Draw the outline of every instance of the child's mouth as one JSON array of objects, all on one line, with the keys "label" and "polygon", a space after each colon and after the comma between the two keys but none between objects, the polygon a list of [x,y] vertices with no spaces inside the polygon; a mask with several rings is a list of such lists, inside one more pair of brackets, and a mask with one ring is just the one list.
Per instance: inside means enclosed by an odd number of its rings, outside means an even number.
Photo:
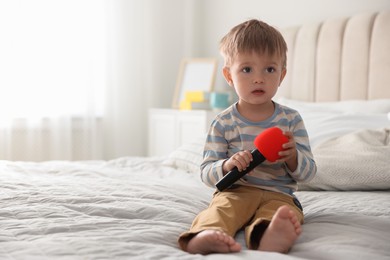
[{"label": "child's mouth", "polygon": [[257,90],[252,91],[252,93],[256,95],[260,95],[265,93],[263,90],[259,89]]}]

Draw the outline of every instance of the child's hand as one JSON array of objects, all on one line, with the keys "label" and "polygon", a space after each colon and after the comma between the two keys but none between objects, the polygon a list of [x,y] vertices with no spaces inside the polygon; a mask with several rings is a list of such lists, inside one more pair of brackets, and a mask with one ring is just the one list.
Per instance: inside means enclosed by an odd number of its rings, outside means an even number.
[{"label": "child's hand", "polygon": [[282,157],[276,162],[285,162],[291,171],[295,171],[297,167],[297,153],[296,144],[294,138],[293,133],[289,131],[286,131],[282,133],[290,140],[286,143],[282,145],[284,150],[279,152],[279,156]]},{"label": "child's hand", "polygon": [[237,167],[239,171],[245,170],[253,159],[251,152],[252,151],[246,150],[238,152],[224,162],[223,167],[222,165],[223,173],[225,174],[230,171],[235,167]]}]

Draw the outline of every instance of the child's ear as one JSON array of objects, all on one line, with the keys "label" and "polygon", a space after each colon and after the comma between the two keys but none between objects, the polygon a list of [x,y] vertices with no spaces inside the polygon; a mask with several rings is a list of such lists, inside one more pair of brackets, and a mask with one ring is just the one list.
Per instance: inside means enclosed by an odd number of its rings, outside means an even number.
[{"label": "child's ear", "polygon": [[231,78],[230,68],[229,68],[225,66],[223,68],[223,75],[227,83],[232,87],[233,85],[232,76]]},{"label": "child's ear", "polygon": [[282,82],[286,75],[287,71],[287,69],[285,68],[283,68],[281,74],[279,85],[280,86]]}]

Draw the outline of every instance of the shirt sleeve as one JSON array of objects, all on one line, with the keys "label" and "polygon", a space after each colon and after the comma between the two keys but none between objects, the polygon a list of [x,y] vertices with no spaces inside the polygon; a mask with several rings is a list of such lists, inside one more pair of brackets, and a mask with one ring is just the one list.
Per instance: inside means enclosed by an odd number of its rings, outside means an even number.
[{"label": "shirt sleeve", "polygon": [[297,155],[298,165],[295,171],[293,172],[288,169],[288,167],[286,167],[288,173],[295,181],[300,182],[307,182],[309,181],[315,176],[317,168],[314,160],[312,156],[311,154],[311,156],[306,153],[297,150]]},{"label": "shirt sleeve", "polygon": [[208,132],[205,147],[203,154],[203,161],[201,165],[201,178],[203,182],[207,185],[211,187],[215,187],[215,184],[223,177],[223,173],[222,166],[225,160],[228,158],[227,153],[228,148],[228,144],[224,136],[224,129],[220,122],[216,119],[212,124]]},{"label": "shirt sleeve", "polygon": [[297,160],[298,164],[296,170],[293,172],[286,167],[288,173],[295,181],[300,182],[307,182],[311,180],[315,176],[317,169],[317,167],[312,154],[310,146],[309,139],[304,123],[298,112],[295,120],[294,120],[296,124],[293,128],[294,139],[296,143],[297,151]]}]

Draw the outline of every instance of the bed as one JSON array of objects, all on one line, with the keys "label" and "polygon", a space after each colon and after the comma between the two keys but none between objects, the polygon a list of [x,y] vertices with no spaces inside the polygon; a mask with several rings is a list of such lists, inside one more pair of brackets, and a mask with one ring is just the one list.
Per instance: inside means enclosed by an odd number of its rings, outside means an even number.
[{"label": "bed", "polygon": [[[180,250],[177,244],[179,234],[188,229],[196,214],[207,206],[214,191],[201,182],[199,176],[199,165],[202,158],[203,139],[198,139],[184,145],[165,157],[124,157],[106,161],[65,161],[27,162],[0,161],[0,259],[7,259],[284,259],[390,259],[390,43],[390,10],[377,13],[370,13],[282,30],[289,45],[288,75],[280,90],[277,101],[297,109],[301,112],[308,130],[318,168],[317,176],[309,183],[300,185],[296,194],[304,208],[305,221],[302,234],[288,254],[282,254],[247,250],[245,246],[241,252],[232,254],[190,255]],[[243,233],[239,232],[236,239],[244,245]]]}]

